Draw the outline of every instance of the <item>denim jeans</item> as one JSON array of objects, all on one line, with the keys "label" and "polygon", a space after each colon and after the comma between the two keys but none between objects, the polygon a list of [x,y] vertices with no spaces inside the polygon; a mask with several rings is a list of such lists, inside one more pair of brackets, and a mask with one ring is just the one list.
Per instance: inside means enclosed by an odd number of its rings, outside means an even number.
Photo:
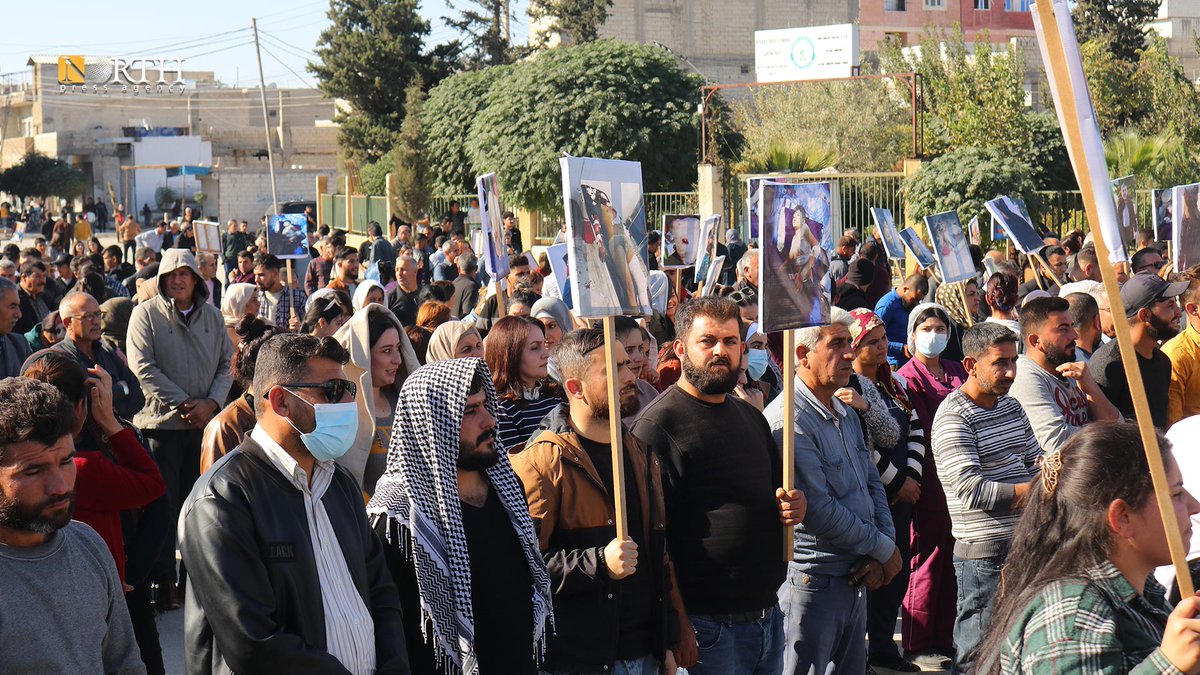
[{"label": "denim jeans", "polygon": [[782,614],[777,606],[772,606],[763,617],[756,620],[741,622],[732,622],[729,617],[694,615],[689,617],[695,632],[698,646],[698,664],[688,669],[689,675],[778,675],[782,664],[784,642]]},{"label": "denim jeans", "polygon": [[[661,662],[653,655],[647,655],[640,658],[615,661],[611,670],[611,675],[659,675],[661,668]],[[540,675],[610,675],[607,673],[585,673],[578,671],[552,671],[542,670]]]},{"label": "denim jeans", "polygon": [[787,578],[779,592],[780,606],[785,618],[786,645],[782,673],[786,675],[823,675],[828,672],[845,673],[863,673],[866,669],[866,597],[864,588],[850,583],[848,577],[805,573],[795,563],[789,565]]},{"label": "denim jeans", "polygon": [[952,673],[971,673],[976,657],[975,652],[989,627],[1005,556],[976,559],[966,559],[955,556],[953,561],[957,582],[957,614],[954,626],[954,642],[957,650]]}]

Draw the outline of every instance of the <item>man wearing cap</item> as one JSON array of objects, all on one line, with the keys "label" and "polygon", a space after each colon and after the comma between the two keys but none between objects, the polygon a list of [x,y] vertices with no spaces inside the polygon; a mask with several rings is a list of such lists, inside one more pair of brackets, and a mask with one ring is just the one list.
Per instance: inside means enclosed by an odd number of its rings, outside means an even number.
[{"label": "man wearing cap", "polygon": [[1168,392],[1168,422],[1172,425],[1184,418],[1200,414],[1200,264],[1189,268],[1179,277],[1181,282],[1185,282],[1189,285],[1180,298],[1181,309],[1186,316],[1186,324],[1180,333],[1162,345],[1162,350],[1170,360],[1172,368],[1170,388]]},{"label": "man wearing cap", "polygon": [[[1159,347],[1159,343],[1173,338],[1178,332],[1177,327],[1181,314],[1177,298],[1189,288],[1189,281],[1168,283],[1152,272],[1142,272],[1132,276],[1121,288],[1121,296],[1130,325],[1130,335],[1137,353],[1145,391],[1158,394],[1147,397],[1154,425],[1164,432],[1168,425],[1168,397],[1160,394],[1169,390],[1172,373],[1171,361]],[[1110,402],[1129,420],[1135,417],[1129,384],[1125,376],[1117,340],[1113,340],[1097,349],[1088,364],[1088,369]]]}]

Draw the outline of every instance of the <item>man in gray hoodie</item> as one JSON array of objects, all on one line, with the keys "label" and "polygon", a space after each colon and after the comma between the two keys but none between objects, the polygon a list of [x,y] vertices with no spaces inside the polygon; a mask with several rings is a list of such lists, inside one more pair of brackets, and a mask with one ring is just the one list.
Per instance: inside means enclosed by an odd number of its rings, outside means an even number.
[{"label": "man in gray hoodie", "polygon": [[[232,383],[230,368],[232,347],[219,310],[206,302],[207,294],[193,253],[186,249],[168,249],[163,252],[156,280],[158,293],[135,307],[130,318],[127,340],[129,365],[141,386],[147,403],[132,422],[144,432],[150,450],[166,481],[174,528],[183,495],[189,493],[198,476],[202,435],[205,425],[220,410]],[[173,536],[162,554],[157,575],[161,581],[175,581]]]}]

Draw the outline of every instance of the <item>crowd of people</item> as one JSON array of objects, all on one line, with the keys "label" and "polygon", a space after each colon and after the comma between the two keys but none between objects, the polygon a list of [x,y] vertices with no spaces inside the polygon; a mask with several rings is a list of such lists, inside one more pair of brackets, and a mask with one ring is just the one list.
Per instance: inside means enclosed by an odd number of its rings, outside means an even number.
[{"label": "crowd of people", "polygon": [[[469,241],[458,205],[434,224],[372,223],[361,246],[310,218],[311,259],[294,268],[267,252],[261,231],[231,219],[219,254],[195,251],[190,212],[131,234],[129,248],[38,237],[30,248],[6,247],[0,266],[0,584],[0,672],[165,673],[155,614],[183,607],[186,672],[557,674],[776,674],[950,669],[956,672],[1200,672],[1200,600],[1179,597],[1155,500],[1094,247],[1079,233],[1050,240],[1040,254],[1056,278],[1023,275],[1021,257],[974,249],[977,278],[953,285],[921,272],[895,282],[881,243],[850,230],[839,240],[825,281],[833,299],[829,324],[797,330],[793,356],[759,326],[759,251],[730,230],[722,244],[733,264],[712,293],[701,295],[676,269],[650,271],[651,316],[613,318],[617,344],[569,309],[547,260],[526,254],[512,213],[504,216],[509,272],[489,279]],[[1163,252],[1147,240],[1121,275],[1121,293],[1184,538],[1199,513],[1200,466],[1188,457],[1200,416],[1200,269],[1170,276]],[[795,434],[795,485],[783,485],[784,434]],[[620,415],[624,476],[614,476],[612,415]],[[785,355],[796,363],[794,400],[782,399]],[[122,242],[138,221],[116,212]],[[792,405],[796,429],[783,428]]]}]

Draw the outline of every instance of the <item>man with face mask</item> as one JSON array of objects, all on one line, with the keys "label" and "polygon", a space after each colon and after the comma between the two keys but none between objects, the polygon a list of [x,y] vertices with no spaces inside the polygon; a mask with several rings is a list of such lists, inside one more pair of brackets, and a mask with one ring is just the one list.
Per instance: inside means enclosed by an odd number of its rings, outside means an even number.
[{"label": "man with face mask", "polygon": [[349,448],[357,424],[356,389],[342,370],[349,356],[335,339],[283,333],[267,340],[258,353],[253,384],[257,423],[236,450],[218,461],[197,483],[180,515],[180,549],[189,572],[186,609],[185,667],[189,674],[249,672],[326,673],[409,673],[398,593],[387,571],[382,544],[370,530],[358,483],[334,461]]},{"label": "man with face mask", "polygon": [[1118,421],[1122,416],[1108,400],[1082,361],[1076,361],[1076,342],[1078,335],[1073,325],[1069,301],[1059,297],[1043,297],[1026,302],[1020,311],[1021,338],[1024,343],[1024,354],[1018,358],[1017,371],[1010,393],[1023,407],[1043,453],[1055,452],[1085,424],[1092,421]]},{"label": "man with face mask", "polygon": [[379,480],[368,508],[377,534],[383,539],[389,569],[401,592],[408,655],[413,673],[456,673],[536,675],[536,659],[545,651],[551,612],[550,581],[523,491],[504,448],[496,440],[497,399],[490,374],[482,358],[462,358],[433,363],[419,369],[406,379],[399,395],[386,474]]},{"label": "man with face mask", "polygon": [[631,432],[656,453],[664,465],[663,480],[669,522],[668,545],[687,619],[681,622],[681,638],[675,660],[695,675],[739,675],[780,673],[784,651],[783,618],[777,604],[777,592],[787,574],[780,525],[793,526],[804,517],[805,501],[799,489],[782,490],[781,459],[766,420],[754,406],[730,395],[737,383],[744,347],[737,304],[725,297],[700,297],[680,304],[675,319],[676,336],[673,347],[681,362],[682,378],[643,410]]},{"label": "man with face mask", "polygon": [[955,648],[954,671],[968,674],[977,659],[976,649],[990,625],[1000,574],[1018,520],[1043,453],[1019,401],[1007,395],[1016,376],[1017,336],[1006,327],[992,322],[980,322],[969,329],[963,337],[964,365],[969,378],[946,398],[937,411],[931,431],[931,448],[938,474],[944,487],[955,541],[953,562],[958,588],[957,614],[953,630]]},{"label": "man with face mask", "polygon": [[906,349],[908,336],[907,331],[909,314],[913,308],[920,304],[929,293],[929,280],[919,274],[913,274],[908,277],[901,286],[887,293],[875,305],[874,312],[884,323],[889,343],[888,354],[888,362],[894,368],[902,365],[912,356]]},{"label": "man with face mask", "polygon": [[[1138,362],[1154,425],[1161,431],[1167,430],[1169,418],[1169,396],[1164,394],[1170,390],[1173,364],[1159,346],[1177,335],[1181,313],[1177,298],[1189,288],[1189,280],[1167,283],[1154,272],[1142,272],[1131,277],[1121,288],[1121,297],[1130,323],[1130,334],[1138,356]],[[1099,347],[1088,362],[1088,369],[1106,396],[1127,420],[1135,418],[1132,400],[1117,341],[1113,340]]]}]

